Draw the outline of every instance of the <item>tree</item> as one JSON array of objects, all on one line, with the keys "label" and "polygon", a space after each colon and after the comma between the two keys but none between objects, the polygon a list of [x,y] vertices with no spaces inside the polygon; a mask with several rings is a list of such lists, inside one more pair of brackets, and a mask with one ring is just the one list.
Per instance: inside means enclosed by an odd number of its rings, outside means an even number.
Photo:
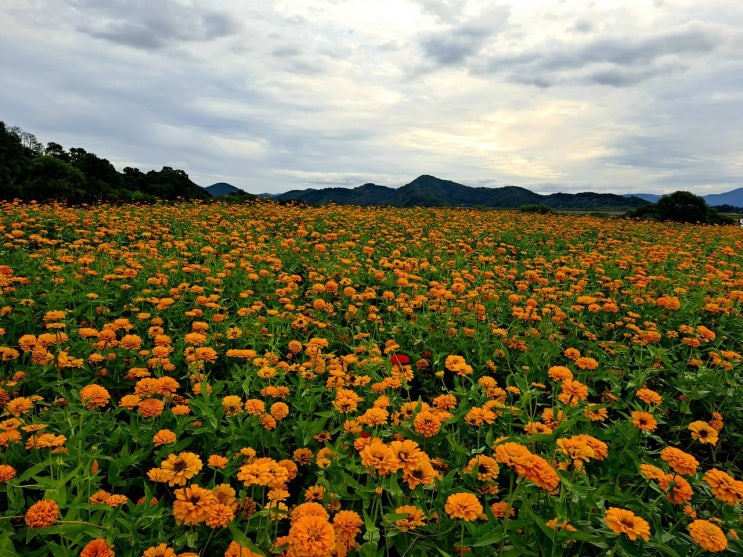
[{"label": "tree", "polygon": [[70,155],[66,152],[63,146],[55,142],[48,142],[44,154],[50,156],[57,158],[64,161],[69,162],[71,159]]},{"label": "tree", "polygon": [[45,201],[49,199],[61,199],[74,202],[83,201],[86,197],[85,184],[85,175],[71,164],[51,156],[41,156],[32,160],[29,166],[27,179],[23,193],[23,197],[27,199],[34,199],[38,201]]},{"label": "tree", "polygon": [[686,191],[677,191],[669,195],[664,196],[657,202],[656,207],[661,220],[669,220],[678,222],[695,223],[703,223],[708,222],[708,214],[709,208],[703,198]]},{"label": "tree", "polygon": [[721,214],[714,209],[709,207],[703,198],[686,191],[678,191],[660,198],[657,203],[641,207],[626,214],[634,218],[649,218],[657,220],[690,223],[715,224],[732,224],[734,220]]}]

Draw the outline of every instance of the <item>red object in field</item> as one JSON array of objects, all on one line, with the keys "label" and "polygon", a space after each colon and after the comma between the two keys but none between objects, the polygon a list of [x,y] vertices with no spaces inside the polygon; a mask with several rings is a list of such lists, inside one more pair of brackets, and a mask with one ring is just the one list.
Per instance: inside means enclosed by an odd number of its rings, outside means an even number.
[{"label": "red object in field", "polygon": [[395,354],[390,357],[390,362],[394,365],[406,365],[410,363],[410,358],[407,356],[403,354]]}]

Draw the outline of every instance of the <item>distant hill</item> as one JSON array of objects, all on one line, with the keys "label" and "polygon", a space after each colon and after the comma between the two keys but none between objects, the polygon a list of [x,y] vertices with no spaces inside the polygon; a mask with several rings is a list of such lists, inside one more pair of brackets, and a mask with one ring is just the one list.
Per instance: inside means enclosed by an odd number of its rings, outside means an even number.
[{"label": "distant hill", "polygon": [[[716,194],[710,194],[701,196],[710,207],[716,207],[725,206],[737,208],[743,208],[743,188],[738,188],[727,192]],[[630,194],[632,195],[653,203],[657,202],[662,196],[655,194]]]},{"label": "distant hill", "polygon": [[331,202],[342,205],[349,204],[365,206],[372,205],[406,207],[420,206],[433,207],[448,207],[455,206],[470,207],[517,208],[525,205],[540,204],[556,209],[615,210],[626,210],[648,204],[644,199],[610,194],[588,193],[571,194],[559,193],[547,195],[538,194],[524,188],[513,186],[507,186],[498,188],[472,187],[427,175],[422,175],[408,184],[397,189],[371,184],[365,184],[356,188],[338,188],[295,190],[273,197],[280,201],[296,200],[308,203],[324,204]]},{"label": "distant hill", "polygon": [[204,188],[214,197],[217,197],[241,192],[244,191],[228,183],[223,182],[219,182]]},{"label": "distant hill", "polygon": [[725,205],[741,208],[743,205],[743,187],[723,193],[717,194],[710,194],[703,197],[709,206],[714,207]]}]

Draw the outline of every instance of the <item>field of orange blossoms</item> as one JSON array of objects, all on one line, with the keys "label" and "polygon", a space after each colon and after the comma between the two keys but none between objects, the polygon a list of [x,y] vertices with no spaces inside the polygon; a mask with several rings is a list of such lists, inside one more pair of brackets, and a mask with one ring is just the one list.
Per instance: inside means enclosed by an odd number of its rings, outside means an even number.
[{"label": "field of orange blossoms", "polygon": [[278,206],[270,203],[81,207],[4,203],[0,227],[0,555],[77,556],[329,556],[664,555],[743,554],[743,510],[743,231],[737,227],[707,227],[580,216],[548,216],[506,211]]}]

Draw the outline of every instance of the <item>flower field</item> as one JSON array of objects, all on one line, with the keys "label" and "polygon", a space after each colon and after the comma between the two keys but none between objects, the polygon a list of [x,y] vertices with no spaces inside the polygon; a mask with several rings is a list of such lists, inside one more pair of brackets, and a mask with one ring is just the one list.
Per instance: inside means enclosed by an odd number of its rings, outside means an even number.
[{"label": "flower field", "polygon": [[398,209],[185,203],[83,207],[3,203],[0,233],[0,555],[77,556],[331,556],[654,555],[743,554],[743,259],[742,229],[471,209]]}]

